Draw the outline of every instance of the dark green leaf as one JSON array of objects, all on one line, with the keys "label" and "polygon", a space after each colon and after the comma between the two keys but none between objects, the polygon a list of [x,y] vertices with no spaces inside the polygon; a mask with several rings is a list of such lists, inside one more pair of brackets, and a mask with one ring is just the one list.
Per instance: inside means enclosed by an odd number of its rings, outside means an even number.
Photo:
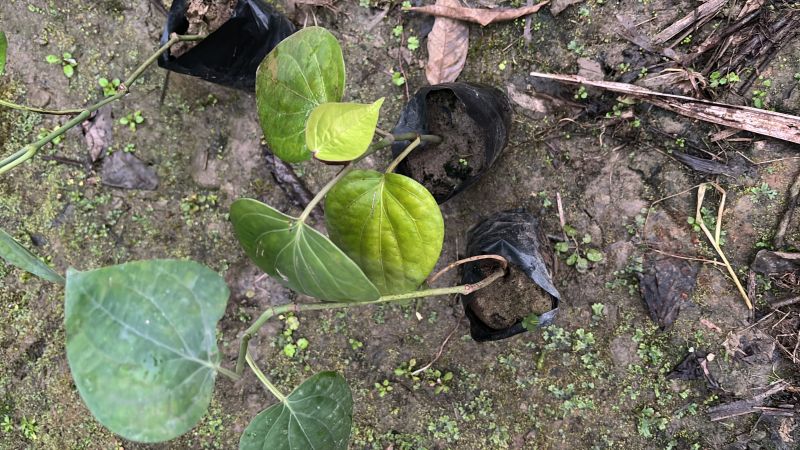
[{"label": "dark green leaf", "polygon": [[326,237],[307,225],[260,202],[250,199],[239,199],[231,205],[230,216],[236,236],[247,254],[261,269],[295,291],[327,301],[348,302],[359,302],[375,300],[381,295],[358,266]]},{"label": "dark green leaf", "polygon": [[7,38],[4,32],[0,31],[0,76],[4,73],[7,57],[7,44],[8,46]]},{"label": "dark green leaf", "polygon": [[443,220],[439,207],[431,194],[421,185],[409,177],[393,173],[385,174],[374,171],[354,170],[335,185],[326,198],[326,223],[332,240],[357,263],[382,294],[396,294],[416,290],[433,269],[440,255],[444,234]]},{"label": "dark green leaf", "polygon": [[323,161],[341,162],[354,160],[363,154],[368,148],[375,132],[380,109],[384,99],[382,98],[371,104],[345,103],[329,103],[323,104],[314,109],[309,117],[306,128],[306,145],[316,158]]},{"label": "dark green leaf", "polygon": [[309,159],[312,155],[305,143],[305,130],[306,122],[313,109],[324,103],[341,101],[344,92],[345,78],[344,61],[339,43],[331,33],[321,27],[307,27],[285,39],[270,52],[258,68],[256,79],[256,99],[261,125],[267,141],[275,155],[287,162],[299,162]]},{"label": "dark green leaf", "polygon": [[217,273],[195,262],[171,260],[152,260],[135,262],[84,272],[69,270],[67,276],[65,318],[67,355],[71,371],[81,397],[99,422],[116,434],[130,440],[145,442],[161,442],[177,437],[192,428],[204,415],[209,405],[220,358],[216,341],[216,325],[224,313],[229,293],[224,281]]},{"label": "dark green leaf", "polygon": [[0,228],[0,255],[7,263],[38,276],[43,279],[63,285],[65,282],[64,278],[23,247],[7,233]]},{"label": "dark green leaf", "polygon": [[258,414],[244,431],[239,444],[239,450],[347,450],[352,424],[352,394],[344,378],[335,372],[322,372],[306,380],[281,403],[274,405]]}]

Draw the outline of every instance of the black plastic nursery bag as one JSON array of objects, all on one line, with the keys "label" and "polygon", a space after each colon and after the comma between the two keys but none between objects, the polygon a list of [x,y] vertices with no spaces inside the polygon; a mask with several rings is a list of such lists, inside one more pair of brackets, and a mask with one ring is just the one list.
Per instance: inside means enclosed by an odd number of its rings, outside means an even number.
[{"label": "black plastic nursery bag", "polygon": [[[295,27],[288,19],[262,0],[239,0],[230,18],[196,45],[176,58],[170,51],[163,53],[158,61],[159,66],[168,70],[198,77],[211,82],[248,91],[254,91],[256,70],[265,57],[276,45],[295,31]],[[185,34],[189,25],[186,15],[188,0],[174,0],[170,9],[161,39],[162,46],[166,43],[172,33]]]},{"label": "black plastic nursery bag", "polygon": [[[560,295],[553,283],[551,276],[552,257],[546,239],[540,231],[535,217],[523,209],[514,209],[493,214],[469,230],[467,245],[467,257],[480,255],[495,254],[502,256],[508,260],[511,271],[518,271],[526,276],[525,283],[529,283],[524,292],[520,291],[506,298],[488,298],[489,302],[518,301],[525,301],[525,292],[537,292],[549,299],[550,310],[540,314],[538,326],[545,326],[552,323],[558,311]],[[497,328],[489,325],[476,314],[475,303],[478,295],[493,296],[498,291],[492,287],[507,282],[508,275],[502,279],[483,289],[461,297],[465,313],[470,322],[470,330],[472,338],[477,341],[489,341],[505,339],[527,330],[522,323],[524,317],[517,317],[515,322],[504,328]],[[486,270],[481,267],[487,263],[480,261],[465,264],[461,284],[476,282],[486,277]]]},{"label": "black plastic nursery bag", "polygon": [[[443,138],[443,144],[424,143],[409,155],[398,168],[398,172],[413,178],[428,188],[440,204],[451,198],[477,181],[495,162],[507,144],[511,122],[512,112],[508,99],[502,91],[490,86],[468,83],[447,83],[420,88],[404,108],[393,134],[412,132],[420,134],[436,134]],[[394,156],[398,156],[410,142],[398,141],[391,146]]]}]

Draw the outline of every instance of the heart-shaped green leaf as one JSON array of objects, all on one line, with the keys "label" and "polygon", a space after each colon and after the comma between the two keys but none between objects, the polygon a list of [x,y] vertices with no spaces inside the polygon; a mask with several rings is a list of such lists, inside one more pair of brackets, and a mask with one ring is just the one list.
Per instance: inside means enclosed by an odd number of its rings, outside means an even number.
[{"label": "heart-shaped green leaf", "polygon": [[1,76],[4,72],[7,56],[7,45],[8,45],[6,36],[4,32],[0,31],[0,74]]},{"label": "heart-shaped green leaf", "polygon": [[174,438],[191,429],[204,415],[210,402],[220,358],[216,341],[216,324],[224,313],[229,293],[224,280],[215,272],[195,262],[171,260],[152,260],[135,262],[84,272],[69,270],[67,274],[65,315],[67,356],[71,371],[81,397],[98,421],[113,432],[127,439],[142,442],[160,442]]},{"label": "heart-shaped green leaf", "polygon": [[352,394],[344,378],[335,372],[323,372],[313,376],[305,381],[287,397],[284,402],[276,404],[258,414],[245,430],[240,440],[239,450],[347,450],[352,423]]},{"label": "heart-shaped green leaf", "polygon": [[385,174],[374,171],[354,170],[337,183],[327,196],[325,205],[327,226],[332,240],[357,263],[382,294],[396,294],[416,290],[430,273],[439,258],[444,236],[443,218],[435,199],[423,186],[410,178],[394,173]]},{"label": "heart-shaped green leaf", "polygon": [[376,129],[379,113],[384,99],[382,98],[371,104],[345,103],[326,103],[315,108],[309,117],[306,127],[306,145],[316,158],[323,161],[341,162],[354,160],[363,154],[369,146]]},{"label": "heart-shaped green leaf", "polygon": [[309,159],[312,155],[305,144],[305,125],[313,109],[324,103],[342,101],[345,83],[345,67],[341,48],[337,40],[329,31],[319,27],[308,27],[286,38],[271,51],[260,65],[256,77],[256,101],[262,128],[267,141],[275,155],[287,162],[299,162]]},{"label": "heart-shaped green leaf", "polygon": [[251,199],[240,199],[231,204],[230,215],[236,236],[247,254],[261,269],[295,291],[327,301],[346,302],[359,302],[375,300],[381,295],[358,266],[326,237],[309,226],[262,203]]},{"label": "heart-shaped green leaf", "polygon": [[63,285],[65,282],[64,278],[23,247],[7,233],[0,228],[0,255],[7,263],[26,271],[46,280]]}]

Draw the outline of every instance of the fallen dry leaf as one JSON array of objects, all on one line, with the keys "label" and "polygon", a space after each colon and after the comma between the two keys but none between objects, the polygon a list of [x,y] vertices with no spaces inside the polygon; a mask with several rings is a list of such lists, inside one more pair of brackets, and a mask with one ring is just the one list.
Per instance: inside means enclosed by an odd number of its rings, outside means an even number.
[{"label": "fallen dry leaf", "polygon": [[477,23],[483,26],[493,23],[512,20],[528,15],[536,13],[543,6],[550,2],[547,0],[534,5],[511,9],[498,8],[494,9],[469,8],[460,6],[457,1],[448,1],[446,3],[439,1],[434,5],[410,8],[411,11],[459,20]]},{"label": "fallen dry leaf", "polygon": [[664,109],[692,118],[728,127],[747,131],[794,143],[800,144],[800,117],[751,107],[731,105],[683,96],[657,92],[638,86],[625,83],[589,80],[583,77],[572,75],[551,74],[531,72],[531,76],[596,87],[632,96]]},{"label": "fallen dry leaf", "polygon": [[[432,85],[455,81],[460,74],[465,64],[469,46],[469,30],[467,25],[459,21],[443,17],[436,17],[433,27],[427,38],[428,60],[426,67],[426,75],[428,82]],[[436,7],[459,7],[459,0],[437,0]]]},{"label": "fallen dry leaf", "polygon": [[553,17],[558,15],[569,6],[570,6],[581,2],[585,0],[553,0],[550,10]]},{"label": "fallen dry leaf", "polygon": [[103,107],[92,118],[82,123],[83,131],[91,160],[93,162],[103,157],[105,153],[111,145],[112,141],[112,130],[113,122],[111,116],[111,107]]}]

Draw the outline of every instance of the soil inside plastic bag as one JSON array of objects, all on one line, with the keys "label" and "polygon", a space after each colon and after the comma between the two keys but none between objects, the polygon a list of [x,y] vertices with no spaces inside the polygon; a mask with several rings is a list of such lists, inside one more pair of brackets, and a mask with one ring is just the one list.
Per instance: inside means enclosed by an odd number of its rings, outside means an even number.
[{"label": "soil inside plastic bag", "polygon": [[[187,7],[185,16],[189,24],[185,34],[190,35],[207,35],[216,30],[232,16],[238,0],[187,0]],[[174,46],[171,51],[172,55],[177,57],[183,54],[197,44],[197,42],[183,42]]]},{"label": "soil inside plastic bag", "polygon": [[471,177],[481,172],[485,163],[485,133],[467,113],[465,104],[450,90],[443,89],[429,93],[426,100],[427,108],[427,123],[430,134],[447,137],[442,143],[427,148],[423,151],[412,152],[408,157],[406,167],[411,177],[421,182],[433,195],[437,200],[449,197],[458,186]]},{"label": "soil inside plastic bag", "polygon": [[[474,314],[489,327],[499,330],[508,328],[531,314],[540,315],[552,309],[552,301],[550,295],[536,284],[523,272],[511,265],[507,275],[489,286],[474,293],[470,306]],[[485,277],[490,275],[496,268],[496,262],[487,262],[478,267]]]}]

